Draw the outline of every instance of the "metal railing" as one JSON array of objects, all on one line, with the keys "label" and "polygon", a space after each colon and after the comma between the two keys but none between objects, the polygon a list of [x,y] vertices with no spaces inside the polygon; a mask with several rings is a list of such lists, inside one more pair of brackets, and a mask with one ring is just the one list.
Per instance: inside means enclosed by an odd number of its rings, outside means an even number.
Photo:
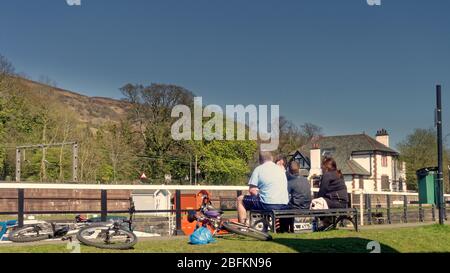
[{"label": "metal railing", "polygon": [[[428,221],[436,221],[437,206],[433,205],[424,205],[419,203],[419,197],[418,193],[410,192],[382,192],[372,191],[356,190],[352,192],[352,198],[353,200],[357,199],[358,202],[352,202],[353,206],[359,208],[360,220],[361,225],[368,224],[368,225],[377,224],[390,224],[394,223],[394,216],[398,218],[396,222],[403,223],[407,223],[411,221],[412,216],[417,216],[418,223],[427,221],[426,217],[426,211],[430,214]],[[444,195],[446,209],[450,208],[450,194]],[[447,219],[447,213],[445,217]]]},{"label": "metal railing", "polygon": [[[127,213],[129,210],[108,210],[108,191],[115,190],[168,190],[175,191],[175,209],[167,210],[136,210],[136,213],[175,213],[176,223],[175,234],[182,234],[182,214],[189,211],[181,208],[181,195],[182,191],[199,191],[203,190],[210,191],[235,191],[237,196],[241,194],[249,188],[245,186],[193,186],[171,185],[117,185],[95,184],[51,184],[29,183],[0,183],[0,189],[12,189],[17,190],[17,211],[0,212],[0,215],[8,215],[17,214],[19,227],[24,225],[24,215],[29,214],[41,215],[44,214],[91,214],[100,213],[102,221],[106,221],[109,213]],[[102,193],[99,199],[101,210],[77,210],[41,211],[25,211],[25,189],[47,189],[70,190],[98,190]]]},{"label": "metal railing", "polygon": [[[50,184],[28,183],[0,183],[0,189],[17,190],[17,211],[0,212],[0,215],[8,215],[17,214],[19,226],[24,224],[24,215],[29,214],[41,215],[44,214],[91,214],[100,213],[102,221],[106,221],[108,213],[127,213],[129,210],[108,210],[108,191],[119,190],[164,190],[175,191],[175,208],[170,210],[137,210],[136,213],[175,213],[175,234],[182,234],[182,214],[190,210],[181,208],[181,195],[183,191],[235,191],[237,196],[248,190],[248,186],[193,186],[171,185],[117,185],[95,184]],[[49,189],[72,190],[100,190],[100,199],[95,199],[100,202],[100,210],[91,210],[39,211],[25,211],[25,189]],[[417,202],[418,194],[407,192],[370,192],[362,190],[356,190],[349,192],[352,202],[352,206],[357,208],[360,216],[359,223],[364,226],[365,222],[370,225],[374,223],[374,211],[373,200],[386,204],[383,209],[386,213],[386,224],[393,224],[392,217],[400,211],[402,214],[402,221],[408,224],[408,211],[411,207],[411,203],[417,203],[419,217],[419,221],[424,221],[424,207]],[[399,205],[399,199],[401,199],[402,204],[401,208],[393,207],[394,202],[393,199],[397,199],[395,204]],[[434,207],[432,207],[432,220],[435,221],[435,216]],[[445,195],[446,202],[450,201],[450,195]],[[319,189],[313,188],[312,193],[317,192]],[[377,203],[376,210],[381,209]],[[383,196],[383,202],[378,201]],[[394,213],[393,209],[397,209],[397,213]]]}]

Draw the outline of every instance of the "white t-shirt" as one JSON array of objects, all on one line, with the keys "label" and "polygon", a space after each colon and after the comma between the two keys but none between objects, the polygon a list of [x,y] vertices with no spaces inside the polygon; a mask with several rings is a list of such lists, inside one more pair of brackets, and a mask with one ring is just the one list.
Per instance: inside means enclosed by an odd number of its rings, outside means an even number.
[{"label": "white t-shirt", "polygon": [[270,161],[268,161],[255,168],[249,181],[249,185],[256,186],[259,190],[259,195],[263,203],[267,204],[280,205],[284,205],[288,204],[289,200],[287,185],[287,179],[286,174],[280,166]]}]

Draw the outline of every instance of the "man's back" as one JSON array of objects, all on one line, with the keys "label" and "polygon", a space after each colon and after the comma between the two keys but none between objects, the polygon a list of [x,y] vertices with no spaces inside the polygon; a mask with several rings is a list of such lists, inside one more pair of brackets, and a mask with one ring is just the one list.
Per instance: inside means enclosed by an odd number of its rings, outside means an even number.
[{"label": "man's back", "polygon": [[288,191],[290,196],[290,200],[289,205],[294,208],[301,209],[309,209],[311,201],[311,188],[310,184],[306,178],[298,175],[294,175],[288,182]]},{"label": "man's back", "polygon": [[275,163],[268,161],[261,165],[256,168],[255,169],[250,180],[249,185],[256,186],[259,190],[259,194],[262,202],[266,204],[271,204],[284,205],[288,204],[289,200],[287,189],[287,180],[285,172],[277,165]]}]

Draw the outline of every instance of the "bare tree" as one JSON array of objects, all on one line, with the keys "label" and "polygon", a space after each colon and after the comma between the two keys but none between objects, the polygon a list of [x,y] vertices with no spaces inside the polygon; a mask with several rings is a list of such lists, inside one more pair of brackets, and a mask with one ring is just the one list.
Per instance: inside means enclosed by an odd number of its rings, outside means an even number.
[{"label": "bare tree", "polygon": [[15,69],[11,62],[4,56],[0,54],[0,77],[6,75],[13,75],[15,71]]},{"label": "bare tree", "polygon": [[306,137],[309,142],[312,138],[322,136],[323,132],[323,130],[321,127],[311,123],[303,123],[305,124],[301,125],[302,134]]}]

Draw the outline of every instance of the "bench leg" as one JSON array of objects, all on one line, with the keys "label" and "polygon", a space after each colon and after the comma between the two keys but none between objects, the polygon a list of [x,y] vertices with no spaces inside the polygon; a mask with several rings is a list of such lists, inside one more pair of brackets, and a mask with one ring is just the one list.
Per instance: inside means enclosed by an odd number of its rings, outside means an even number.
[{"label": "bench leg", "polygon": [[272,219],[272,231],[273,233],[277,233],[276,228],[276,220],[275,215],[272,211],[271,215]]}]

